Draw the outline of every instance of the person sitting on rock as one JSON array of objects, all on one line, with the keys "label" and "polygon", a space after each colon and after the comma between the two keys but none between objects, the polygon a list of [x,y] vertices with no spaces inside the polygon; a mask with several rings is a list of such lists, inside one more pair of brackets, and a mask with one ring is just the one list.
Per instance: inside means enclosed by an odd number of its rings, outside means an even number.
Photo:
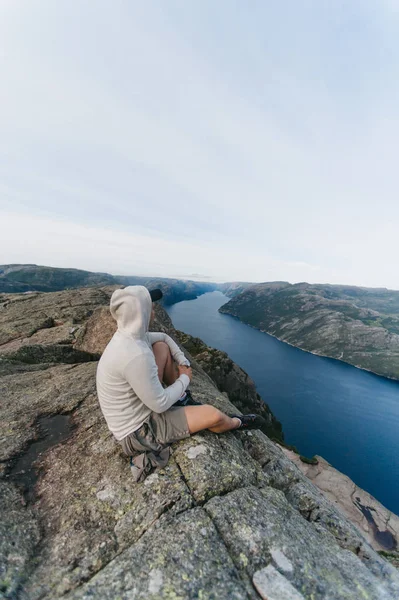
[{"label": "person sitting on rock", "polygon": [[137,482],[143,480],[153,467],[165,467],[170,455],[170,444],[205,429],[218,433],[239,429],[256,429],[265,421],[256,415],[227,415],[211,405],[196,403],[187,389],[192,376],[190,364],[184,354],[170,336],[161,332],[149,332],[149,325],[155,317],[152,302],[162,298],[162,291],[158,289],[150,292],[143,286],[129,286],[113,292],[110,303],[110,310],[119,327],[105,349],[98,364],[96,381],[99,403],[109,429],[120,444],[124,453],[131,457],[132,474]]}]

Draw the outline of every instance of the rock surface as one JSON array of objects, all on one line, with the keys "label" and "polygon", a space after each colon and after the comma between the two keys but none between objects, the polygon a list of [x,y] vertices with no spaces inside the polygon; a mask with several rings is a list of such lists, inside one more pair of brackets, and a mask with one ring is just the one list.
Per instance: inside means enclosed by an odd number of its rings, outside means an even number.
[{"label": "rock surface", "polygon": [[[108,431],[95,395],[95,354],[100,352],[112,328],[106,309],[113,288],[89,289],[46,294],[1,297],[2,353],[0,359],[0,386],[2,429],[0,444],[1,475],[0,598],[34,600],[99,598],[106,599],[246,599],[273,598],[277,589],[295,589],[299,597],[307,599],[391,600],[399,597],[399,572],[375,552],[361,534],[264,433],[258,431],[220,435],[204,432],[175,444],[169,464],[139,484],[133,483],[128,461]],[[192,389],[194,396],[227,411],[237,410],[194,359]],[[20,346],[34,346],[37,339],[39,346],[68,346],[91,357],[87,362],[62,363],[62,355],[46,353],[36,363],[25,362],[17,352]],[[59,417],[66,427],[61,439],[50,436],[43,424],[58,423]],[[157,329],[170,327],[170,322],[159,309]],[[25,457],[24,474],[17,469]]]},{"label": "rock surface", "polygon": [[393,564],[399,565],[399,517],[387,509],[366,491],[360,488],[348,477],[336,469],[320,456],[316,456],[317,465],[305,464],[295,452],[282,448],[286,456],[292,460],[306,477],[320,489],[325,497],[341,511],[357,528],[375,550],[386,552],[390,555]]},{"label": "rock surface", "polygon": [[338,359],[353,365],[387,377],[399,379],[399,291],[380,289],[302,283],[293,285],[285,282],[272,282],[252,285],[220,308],[220,312],[235,316],[244,322],[304,350],[320,355]]}]

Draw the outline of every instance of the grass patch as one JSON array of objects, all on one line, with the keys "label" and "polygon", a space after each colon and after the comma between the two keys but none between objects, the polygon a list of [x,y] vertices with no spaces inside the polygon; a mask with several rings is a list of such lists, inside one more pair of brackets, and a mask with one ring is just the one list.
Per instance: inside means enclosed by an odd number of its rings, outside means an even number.
[{"label": "grass patch", "polygon": [[317,465],[318,463],[318,461],[316,457],[314,456],[311,458],[305,457],[307,456],[300,455],[300,460],[304,463],[313,465]]}]

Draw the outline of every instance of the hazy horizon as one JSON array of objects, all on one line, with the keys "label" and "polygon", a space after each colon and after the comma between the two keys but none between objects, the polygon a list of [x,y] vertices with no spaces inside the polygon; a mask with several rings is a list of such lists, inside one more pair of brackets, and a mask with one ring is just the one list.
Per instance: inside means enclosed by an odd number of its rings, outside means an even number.
[{"label": "hazy horizon", "polygon": [[128,272],[124,273],[120,272],[109,272],[104,270],[92,271],[73,266],[65,267],[56,267],[53,265],[48,264],[44,265],[39,265],[35,263],[3,263],[0,266],[18,266],[22,265],[27,266],[35,266],[49,268],[60,268],[73,269],[87,271],[99,274],[107,274],[115,277],[122,276],[135,276],[149,278],[171,279],[188,280],[203,283],[217,284],[230,283],[248,283],[252,284],[267,283],[275,283],[279,282],[288,283],[293,285],[303,283],[315,285],[326,285],[341,286],[358,287],[380,289],[387,289],[390,291],[399,291],[399,289],[392,288],[388,288],[385,286],[354,286],[351,284],[336,283],[332,284],[326,281],[318,281],[312,282],[303,280],[295,282],[280,279],[276,280],[261,280],[257,281],[231,280],[224,279],[220,280],[211,279],[209,276],[197,274],[188,275],[185,277],[179,277],[175,275],[164,275],[145,272],[146,273],[138,273]]},{"label": "hazy horizon", "polygon": [[284,0],[278,3],[228,1],[195,3],[150,1],[146,3],[98,0],[95,4],[44,0],[3,0],[0,6],[0,66],[4,93],[0,96],[0,220],[0,262],[48,264],[114,273],[186,278],[192,273],[213,281],[302,281],[399,289],[398,257],[399,177],[396,158],[399,135],[399,5],[392,0],[351,0],[341,3]]}]

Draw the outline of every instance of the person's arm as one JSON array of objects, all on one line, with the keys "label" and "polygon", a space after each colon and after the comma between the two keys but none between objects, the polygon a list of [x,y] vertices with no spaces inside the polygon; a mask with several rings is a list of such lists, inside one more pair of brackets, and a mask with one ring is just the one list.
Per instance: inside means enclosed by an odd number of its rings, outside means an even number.
[{"label": "person's arm", "polygon": [[147,334],[150,344],[152,345],[157,342],[161,341],[167,343],[170,349],[173,358],[176,363],[180,365],[185,365],[190,366],[190,363],[183,353],[179,347],[170,336],[164,333],[160,332],[148,332]]},{"label": "person's arm", "polygon": [[163,388],[159,380],[158,373],[158,369],[154,358],[148,350],[148,353],[139,356],[131,360],[124,369],[124,376],[140,400],[153,411],[157,413],[161,413],[167,410],[179,399],[190,383],[190,378],[185,374],[180,375],[178,379],[169,387]]}]

